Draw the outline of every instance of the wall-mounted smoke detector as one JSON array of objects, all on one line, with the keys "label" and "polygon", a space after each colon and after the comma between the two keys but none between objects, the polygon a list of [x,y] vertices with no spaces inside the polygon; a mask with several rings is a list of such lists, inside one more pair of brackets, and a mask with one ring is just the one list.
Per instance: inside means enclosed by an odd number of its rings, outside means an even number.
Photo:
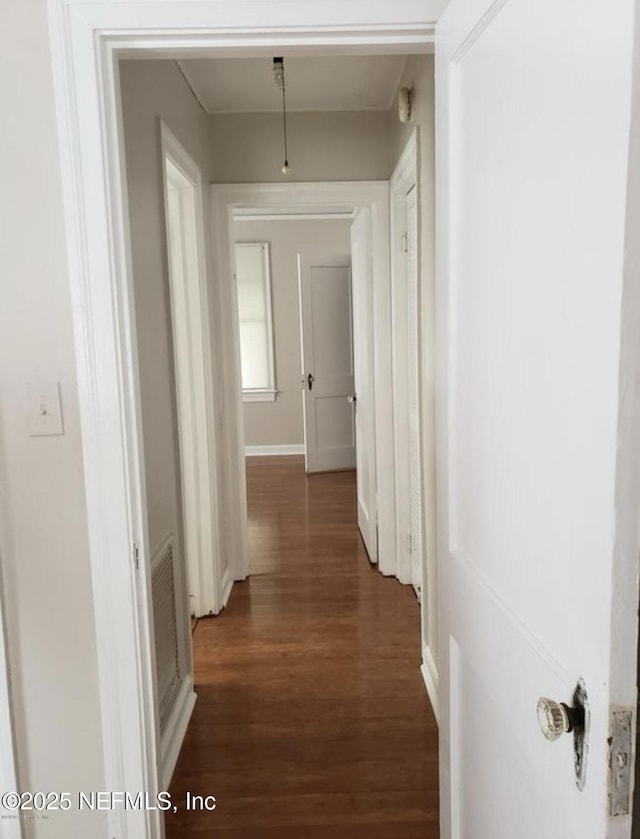
[{"label": "wall-mounted smoke detector", "polygon": [[414,93],[413,89],[404,87],[399,90],[398,97],[398,116],[400,121],[404,123],[411,122],[413,119],[413,107]]}]

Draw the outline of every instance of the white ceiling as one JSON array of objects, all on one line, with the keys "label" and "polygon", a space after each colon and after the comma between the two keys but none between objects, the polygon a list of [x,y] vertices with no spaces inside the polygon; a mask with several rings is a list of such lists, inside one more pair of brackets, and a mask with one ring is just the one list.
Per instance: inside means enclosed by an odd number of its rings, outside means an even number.
[{"label": "white ceiling", "polygon": [[[407,55],[341,56],[285,57],[285,74],[287,109],[291,111],[385,110],[391,108]],[[189,83],[205,109],[210,113],[230,113],[279,111],[282,106],[282,96],[275,86],[271,58],[183,60],[179,63]]]}]

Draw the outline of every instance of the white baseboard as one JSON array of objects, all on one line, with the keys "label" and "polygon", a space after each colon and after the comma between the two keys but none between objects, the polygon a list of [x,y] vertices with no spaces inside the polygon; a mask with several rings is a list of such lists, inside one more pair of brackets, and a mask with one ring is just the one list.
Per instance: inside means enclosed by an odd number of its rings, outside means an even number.
[{"label": "white baseboard", "polygon": [[161,748],[161,781],[163,790],[168,790],[191,716],[197,697],[194,691],[192,677],[190,676],[184,679],[177,696],[171,713],[168,719],[165,731],[162,737]]},{"label": "white baseboard", "polygon": [[439,725],[439,676],[437,667],[431,651],[428,646],[423,646],[422,656],[423,660],[421,671],[426,688],[436,720]]},{"label": "white baseboard", "polygon": [[245,446],[245,456],[260,456],[305,455],[305,449],[304,444],[287,444],[283,445],[249,445]]}]

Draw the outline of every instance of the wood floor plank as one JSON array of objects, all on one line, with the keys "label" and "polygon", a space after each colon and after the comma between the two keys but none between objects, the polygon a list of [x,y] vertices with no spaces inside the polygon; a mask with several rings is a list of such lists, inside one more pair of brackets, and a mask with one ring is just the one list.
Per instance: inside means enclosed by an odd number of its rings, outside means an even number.
[{"label": "wood floor plank", "polygon": [[[355,473],[305,476],[302,458],[248,458],[247,474],[251,578],[235,586],[229,604],[220,616],[198,620],[193,637],[197,702],[170,790],[179,812],[166,815],[167,839],[202,839],[209,836],[228,839],[336,839],[365,836],[369,839],[432,839],[438,838],[438,771],[437,728],[419,672],[419,608],[412,590],[380,575],[369,562],[356,527]],[[186,792],[217,797],[215,811],[185,811]]]}]

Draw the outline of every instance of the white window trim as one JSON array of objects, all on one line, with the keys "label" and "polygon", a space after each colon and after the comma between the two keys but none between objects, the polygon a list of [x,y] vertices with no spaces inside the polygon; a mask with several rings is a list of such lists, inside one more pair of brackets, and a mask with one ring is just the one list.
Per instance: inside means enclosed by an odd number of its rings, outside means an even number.
[{"label": "white window trim", "polygon": [[274,402],[276,399],[278,391],[274,389],[243,389],[243,402]]},{"label": "white window trim", "polygon": [[[235,241],[234,246],[234,260],[235,258],[235,249],[239,246],[262,246],[263,268],[265,280],[265,294],[267,329],[268,359],[269,387],[257,389],[243,388],[243,402],[275,401],[277,392],[275,388],[274,345],[272,299],[270,249],[269,241]],[[237,279],[236,281],[236,292],[237,290]]]}]

